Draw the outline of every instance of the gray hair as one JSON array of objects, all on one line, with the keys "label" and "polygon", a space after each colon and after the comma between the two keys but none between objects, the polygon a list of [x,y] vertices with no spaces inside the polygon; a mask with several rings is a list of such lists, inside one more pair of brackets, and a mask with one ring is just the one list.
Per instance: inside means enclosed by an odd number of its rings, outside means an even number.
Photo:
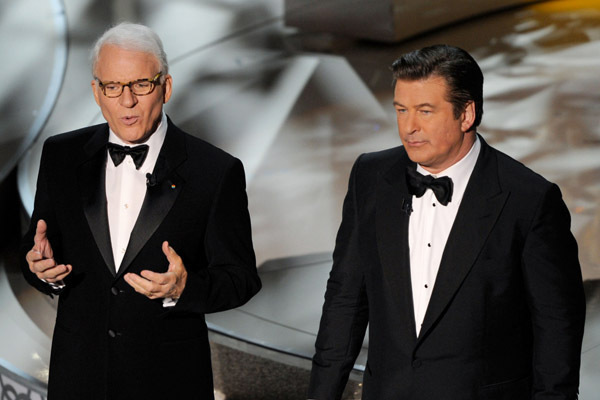
[{"label": "gray hair", "polygon": [[91,52],[92,68],[92,72],[94,75],[101,48],[105,45],[114,45],[127,50],[148,53],[154,55],[159,63],[160,70],[163,74],[162,77],[168,74],[168,63],[166,54],[163,48],[162,41],[155,32],[145,25],[123,22],[107,30],[96,42]]}]

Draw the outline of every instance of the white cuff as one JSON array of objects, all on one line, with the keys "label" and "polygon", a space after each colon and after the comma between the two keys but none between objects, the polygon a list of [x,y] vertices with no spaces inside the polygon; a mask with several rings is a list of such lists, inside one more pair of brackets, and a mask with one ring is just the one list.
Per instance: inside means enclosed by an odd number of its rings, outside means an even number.
[{"label": "white cuff", "polygon": [[66,287],[65,283],[61,280],[53,283],[51,282],[46,281],[45,279],[41,279],[41,281],[51,286],[52,289],[56,290],[60,290]]},{"label": "white cuff", "polygon": [[172,297],[166,297],[168,298],[163,298],[163,306],[164,308],[173,307],[177,304],[178,299],[170,298]]}]

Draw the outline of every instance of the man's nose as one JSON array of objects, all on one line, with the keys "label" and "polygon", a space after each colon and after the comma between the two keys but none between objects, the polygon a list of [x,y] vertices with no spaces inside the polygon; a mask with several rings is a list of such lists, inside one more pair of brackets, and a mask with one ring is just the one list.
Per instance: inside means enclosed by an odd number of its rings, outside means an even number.
[{"label": "man's nose", "polygon": [[130,108],[134,106],[137,102],[137,98],[132,92],[129,86],[125,86],[124,88],[123,86],[123,91],[120,97],[120,104],[125,107]]},{"label": "man's nose", "polygon": [[417,131],[418,131],[418,123],[417,119],[414,114],[410,113],[409,112],[404,121],[403,128],[403,129],[406,134],[411,134]]}]

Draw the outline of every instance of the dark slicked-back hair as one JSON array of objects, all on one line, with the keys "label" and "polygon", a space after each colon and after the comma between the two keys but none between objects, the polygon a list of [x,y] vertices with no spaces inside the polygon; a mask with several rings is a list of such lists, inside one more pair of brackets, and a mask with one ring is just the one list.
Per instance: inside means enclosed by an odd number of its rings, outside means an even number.
[{"label": "dark slicked-back hair", "polygon": [[475,128],[480,124],[483,113],[483,74],[477,63],[469,53],[462,49],[447,45],[435,45],[407,53],[395,60],[391,67],[395,85],[398,80],[412,81],[425,79],[436,76],[444,78],[448,88],[447,99],[452,105],[455,118],[459,118],[467,105],[470,101],[474,101],[476,114],[471,130]]}]

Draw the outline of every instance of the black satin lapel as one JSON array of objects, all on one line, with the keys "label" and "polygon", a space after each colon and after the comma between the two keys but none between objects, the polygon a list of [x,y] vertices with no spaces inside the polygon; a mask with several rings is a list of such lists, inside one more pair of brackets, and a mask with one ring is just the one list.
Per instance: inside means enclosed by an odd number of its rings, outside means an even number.
[{"label": "black satin lapel", "polygon": [[411,351],[416,341],[416,334],[412,290],[410,272],[410,263],[408,237],[409,214],[412,198],[407,189],[403,163],[399,163],[386,174],[380,176],[377,187],[376,220],[376,230],[379,255],[385,279],[398,304],[398,312],[402,313],[402,335],[406,340],[401,341],[408,346],[407,351]]},{"label": "black satin lapel", "polygon": [[107,157],[105,147],[108,135],[108,131],[99,130],[86,145],[83,150],[88,157],[81,165],[78,172],[78,183],[84,212],[97,246],[110,272],[114,276],[116,273],[111,244],[107,211],[107,205],[105,184],[106,162]]},{"label": "black satin lapel", "polygon": [[473,266],[501,212],[509,196],[509,192],[503,192],[498,184],[496,156],[483,141],[481,153],[476,166],[468,184],[445,248],[431,298],[425,315],[419,340],[425,337],[449,304]]},{"label": "black satin lapel", "polygon": [[118,272],[117,277],[122,276],[149,239],[157,229],[171,209],[183,187],[186,182],[176,173],[176,168],[185,161],[186,153],[183,133],[169,121],[169,126],[165,140],[153,172],[157,183],[152,186],[148,186],[140,212],[132,231],[126,251]]}]

